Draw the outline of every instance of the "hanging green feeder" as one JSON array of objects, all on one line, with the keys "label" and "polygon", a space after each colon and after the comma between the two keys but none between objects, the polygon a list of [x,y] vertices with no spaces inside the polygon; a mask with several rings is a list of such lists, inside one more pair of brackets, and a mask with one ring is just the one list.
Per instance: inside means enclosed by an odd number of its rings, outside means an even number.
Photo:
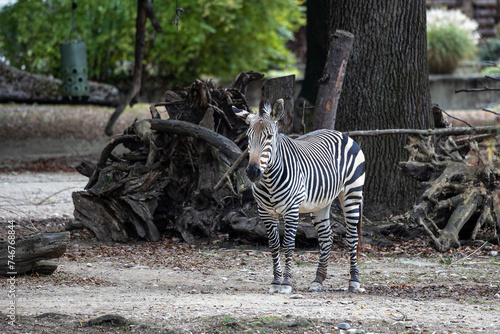
[{"label": "hanging green feeder", "polygon": [[[61,86],[63,99],[68,99],[72,101],[79,101],[88,99],[89,95],[88,76],[86,52],[86,44],[81,40],[80,36],[76,31],[74,14],[76,7],[76,5],[73,0],[72,9],[72,24],[64,42],[60,45],[61,61],[61,74],[62,84]],[[76,39],[71,39],[72,35],[76,35]]]}]

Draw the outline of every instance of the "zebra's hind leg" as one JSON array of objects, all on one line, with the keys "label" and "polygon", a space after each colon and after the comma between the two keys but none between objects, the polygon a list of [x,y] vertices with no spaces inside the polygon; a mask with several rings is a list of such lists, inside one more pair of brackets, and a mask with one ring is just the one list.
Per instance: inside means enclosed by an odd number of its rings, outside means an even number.
[{"label": "zebra's hind leg", "polygon": [[323,291],[323,282],[327,276],[327,269],[330,257],[332,244],[331,235],[331,228],[329,216],[330,204],[327,207],[315,213],[312,218],[313,223],[318,233],[318,238],[320,250],[319,261],[315,279],[314,280],[309,288],[309,291]]},{"label": "zebra's hind leg", "polygon": [[268,244],[271,252],[273,264],[273,280],[270,285],[269,293],[273,293],[280,292],[281,286],[282,271],[280,261],[280,255],[279,251],[280,247],[279,231],[278,227],[279,221],[276,217],[269,215],[265,210],[259,209],[259,213],[262,220],[266,228],[267,233],[268,237]]},{"label": "zebra's hind leg", "polygon": [[358,263],[358,243],[359,241],[358,228],[361,232],[362,206],[362,196],[361,191],[353,191],[344,196],[343,192],[338,196],[344,212],[346,222],[347,232],[346,237],[348,245],[350,260],[350,272],[349,291],[355,292],[360,289]]}]

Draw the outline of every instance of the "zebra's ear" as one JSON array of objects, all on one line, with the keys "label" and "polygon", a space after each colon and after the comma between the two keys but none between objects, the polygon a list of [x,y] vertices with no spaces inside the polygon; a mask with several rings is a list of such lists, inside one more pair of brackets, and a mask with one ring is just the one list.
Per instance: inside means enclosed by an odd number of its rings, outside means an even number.
[{"label": "zebra's ear", "polygon": [[282,99],[278,99],[273,105],[272,110],[270,116],[273,121],[279,121],[284,115],[284,100]]},{"label": "zebra's ear", "polygon": [[249,121],[248,117],[251,113],[245,110],[240,109],[234,106],[232,106],[232,109],[236,116],[244,120],[248,123],[249,123]]}]

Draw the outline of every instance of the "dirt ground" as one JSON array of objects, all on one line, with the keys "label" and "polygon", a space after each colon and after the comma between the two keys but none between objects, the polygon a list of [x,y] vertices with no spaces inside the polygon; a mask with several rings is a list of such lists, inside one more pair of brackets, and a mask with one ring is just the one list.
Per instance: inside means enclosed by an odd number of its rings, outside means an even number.
[{"label": "dirt ground", "polygon": [[[159,243],[141,242],[126,244],[107,244],[96,241],[88,230],[71,230],[71,240],[65,254],[54,262],[58,263],[58,270],[51,276],[22,276],[10,281],[5,278],[0,279],[0,333],[126,333],[130,332],[151,333],[500,333],[500,247],[495,244],[464,246],[444,254],[435,252],[424,237],[386,249],[366,245],[361,256],[360,277],[364,293],[347,293],[348,260],[345,245],[336,245],[331,261],[324,292],[308,292],[307,288],[314,276],[318,254],[316,250],[297,250],[294,259],[294,291],[289,295],[267,293],[268,285],[272,278],[271,257],[265,246],[235,244],[222,235],[211,245],[189,246],[173,235],[165,235]],[[0,150],[0,239],[5,239],[9,219],[15,221],[19,232],[29,229],[44,232],[62,231],[66,222],[72,219],[71,192],[85,185],[87,179],[75,173],[72,168],[81,159],[96,159],[107,139],[102,134],[110,109],[90,107],[31,107],[4,104],[0,109],[0,136],[3,144]],[[135,117],[148,115],[142,109],[134,109],[121,120],[121,132]],[[12,326],[9,322],[10,292],[14,286],[16,319]],[[78,144],[90,143],[91,150],[73,149]]]}]

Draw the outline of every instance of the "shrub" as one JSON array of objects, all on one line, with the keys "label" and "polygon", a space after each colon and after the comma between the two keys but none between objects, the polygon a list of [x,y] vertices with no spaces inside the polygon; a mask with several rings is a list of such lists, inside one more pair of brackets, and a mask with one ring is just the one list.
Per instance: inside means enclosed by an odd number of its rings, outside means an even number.
[{"label": "shrub", "polygon": [[498,61],[500,58],[500,39],[496,38],[489,38],[489,39],[480,45],[479,44],[479,49],[480,59],[483,61]]},{"label": "shrub", "polygon": [[464,14],[457,10],[432,9],[427,12],[427,49],[430,73],[441,74],[453,73],[460,61],[472,57],[477,53],[477,43],[479,39],[479,35],[477,32],[477,23],[467,18]]}]

